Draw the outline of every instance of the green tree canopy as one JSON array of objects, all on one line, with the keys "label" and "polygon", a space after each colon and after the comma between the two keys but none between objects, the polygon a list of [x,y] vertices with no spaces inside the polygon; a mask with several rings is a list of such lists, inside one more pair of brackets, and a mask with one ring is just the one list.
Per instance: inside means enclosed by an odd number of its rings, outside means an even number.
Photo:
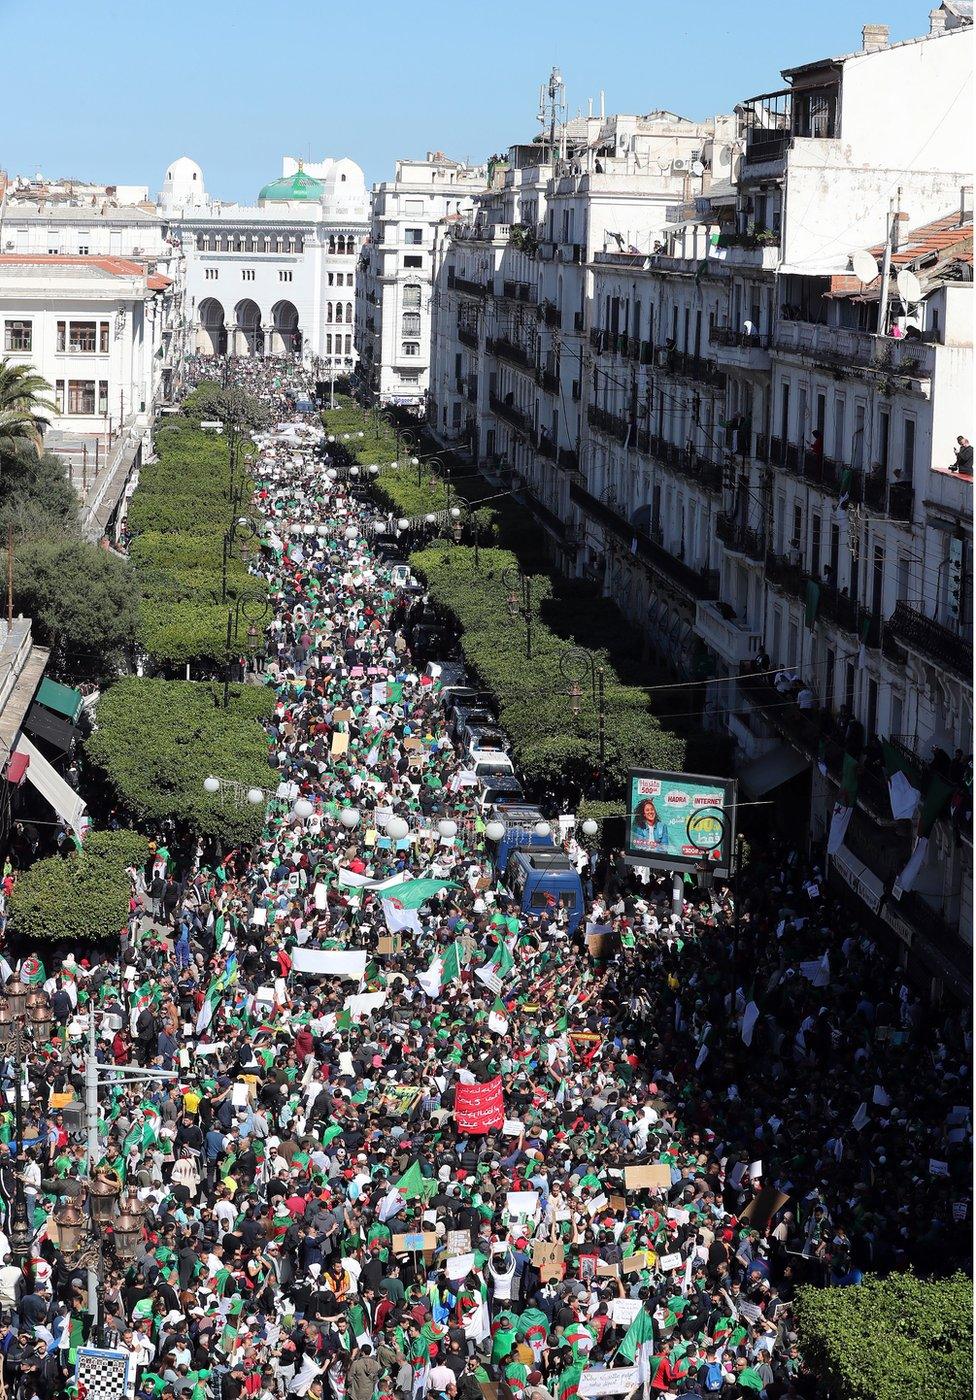
[{"label": "green tree canopy", "polygon": [[893,1274],[885,1278],[867,1277],[859,1286],[824,1289],[801,1287],[796,1303],[801,1352],[821,1382],[821,1393],[835,1400],[927,1400],[930,1395],[969,1397],[973,1391],[973,1284],[962,1273],[946,1279],[922,1280],[911,1274]]},{"label": "green tree canopy", "polygon": [[40,860],[19,876],[10,899],[9,912],[12,931],[26,941],[66,941],[76,947],[118,938],[127,921],[130,884],[125,867],[144,861],[149,851],[147,839],[132,830],[89,832],[80,851],[76,850],[66,857],[56,856]]},{"label": "green tree canopy", "polygon": [[87,757],[103,772],[123,808],[142,821],[160,821],[168,816],[193,831],[230,843],[256,840],[263,823],[263,808],[234,802],[228,791],[211,796],[203,788],[209,774],[237,782],[243,787],[269,787],[275,775],[268,762],[269,740],[258,720],[273,710],[274,697],[268,688],[251,686],[232,687],[230,708],[220,707],[221,688],[200,683],[125,677],[105,691],[97,707],[97,728],[86,744]]},{"label": "green tree canopy", "polygon": [[106,550],[80,539],[50,536],[20,543],[14,554],[14,591],[17,608],[33,619],[38,640],[52,649],[52,668],[60,674],[106,675],[115,671],[118,658],[134,641],[138,619],[137,581],[131,564]]},{"label": "green tree canopy", "polygon": [[37,446],[56,406],[46,397],[51,387],[30,365],[17,364],[6,358],[0,361],[0,464],[4,464],[19,446],[27,442]]},{"label": "green tree canopy", "polygon": [[8,529],[12,529],[15,542],[57,532],[74,535],[78,533],[78,499],[70,482],[65,462],[50,452],[38,451],[34,443],[25,440],[18,443],[11,449],[0,471],[0,541],[6,541]]},{"label": "green tree canopy", "polygon": [[271,418],[270,409],[238,386],[225,387],[215,380],[204,380],[181,403],[181,413],[187,418],[199,421],[218,420],[226,424],[234,424],[243,429],[254,431],[262,430],[269,425]]}]

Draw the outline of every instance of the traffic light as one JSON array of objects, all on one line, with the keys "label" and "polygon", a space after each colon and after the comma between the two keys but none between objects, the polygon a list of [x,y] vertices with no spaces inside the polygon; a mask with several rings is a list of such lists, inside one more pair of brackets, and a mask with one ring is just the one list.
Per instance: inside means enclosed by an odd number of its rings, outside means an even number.
[{"label": "traffic light", "polygon": [[957,623],[961,620],[962,612],[963,582],[963,540],[956,536],[949,539],[947,590],[947,611],[950,619]]}]

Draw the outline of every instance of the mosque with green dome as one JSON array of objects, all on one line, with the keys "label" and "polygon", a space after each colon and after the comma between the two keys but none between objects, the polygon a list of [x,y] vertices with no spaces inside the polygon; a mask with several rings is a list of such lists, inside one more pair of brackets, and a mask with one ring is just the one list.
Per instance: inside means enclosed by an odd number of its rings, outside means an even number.
[{"label": "mosque with green dome", "polygon": [[171,236],[181,244],[186,260],[187,302],[196,352],[213,356],[292,355],[327,372],[347,373],[355,366],[354,319],[359,254],[369,229],[370,201],[362,169],[347,157],[311,163],[285,156],[280,176],[262,185],[253,206],[227,202],[207,193],[201,167],[185,156],[168,166],[158,202]]}]

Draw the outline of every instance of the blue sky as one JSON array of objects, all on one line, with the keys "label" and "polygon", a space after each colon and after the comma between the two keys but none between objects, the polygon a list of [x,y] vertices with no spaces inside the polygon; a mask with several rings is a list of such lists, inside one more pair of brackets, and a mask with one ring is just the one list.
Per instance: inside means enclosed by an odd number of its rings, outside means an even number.
[{"label": "blue sky", "polygon": [[0,36],[5,54],[19,56],[5,65],[0,166],[11,171],[159,187],[167,161],[186,153],[202,164],[208,189],[226,199],[253,199],[262,184],[279,174],[281,154],[350,156],[364,167],[369,183],[392,174],[394,159],[436,149],[474,161],[536,133],[537,92],[554,62],[561,66],[572,114],[605,89],[607,111],[642,112],[664,107],[696,119],[729,109],[739,99],[780,86],[779,68],[859,48],[862,22],[888,22],[894,41],[927,32],[931,0],[820,0],[810,7],[777,0],[748,0],[743,4],[534,3],[530,0],[415,0],[414,4],[377,0],[197,0],[196,4],[105,0],[0,0]]}]

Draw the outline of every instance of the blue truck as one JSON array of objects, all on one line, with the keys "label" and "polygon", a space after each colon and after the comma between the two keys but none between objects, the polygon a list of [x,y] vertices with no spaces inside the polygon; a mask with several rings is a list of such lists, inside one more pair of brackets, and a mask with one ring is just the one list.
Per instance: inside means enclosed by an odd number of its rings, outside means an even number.
[{"label": "blue truck", "polygon": [[495,845],[493,861],[495,872],[524,913],[541,913],[562,907],[568,910],[570,932],[575,930],[584,913],[584,901],[581,881],[578,873],[563,851],[557,847],[550,832],[541,834],[534,828],[545,819],[539,810],[530,804],[507,803],[494,806],[491,816],[505,824],[505,833]]}]

